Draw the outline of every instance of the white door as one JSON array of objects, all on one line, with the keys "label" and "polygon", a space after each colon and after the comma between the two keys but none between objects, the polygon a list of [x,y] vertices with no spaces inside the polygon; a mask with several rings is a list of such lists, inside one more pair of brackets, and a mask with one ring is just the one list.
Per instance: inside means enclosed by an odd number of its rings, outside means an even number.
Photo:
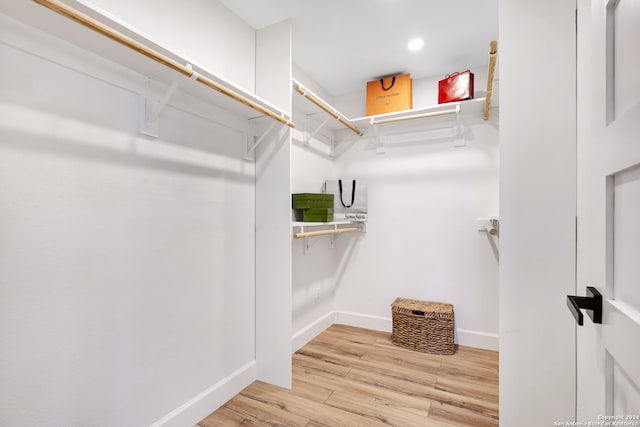
[{"label": "white door", "polygon": [[586,286],[595,286],[603,295],[603,315],[601,324],[595,324],[585,313],[583,326],[577,326],[577,407],[576,420],[587,425],[633,426],[640,427],[640,0],[577,0],[578,56],[578,150],[577,295],[584,296]]}]

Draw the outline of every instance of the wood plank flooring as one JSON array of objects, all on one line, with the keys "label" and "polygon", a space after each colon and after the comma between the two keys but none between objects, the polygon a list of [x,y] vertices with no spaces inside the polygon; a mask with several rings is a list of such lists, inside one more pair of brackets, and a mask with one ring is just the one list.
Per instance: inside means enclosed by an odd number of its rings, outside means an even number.
[{"label": "wood plank flooring", "polygon": [[371,426],[429,427],[472,426],[498,426],[498,352],[458,346],[454,355],[432,355],[404,349],[391,343],[390,334],[340,325],[333,325],[293,355],[293,386],[291,391],[257,381],[199,423],[201,427],[250,426],[350,427]]}]

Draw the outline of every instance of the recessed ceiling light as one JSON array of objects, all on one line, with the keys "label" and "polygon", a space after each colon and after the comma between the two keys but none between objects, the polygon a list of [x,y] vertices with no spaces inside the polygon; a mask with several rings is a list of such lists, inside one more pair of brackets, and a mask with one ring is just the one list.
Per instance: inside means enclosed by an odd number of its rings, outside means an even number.
[{"label": "recessed ceiling light", "polygon": [[413,38],[415,39],[410,40],[408,44],[408,49],[411,51],[417,51],[421,49],[423,47],[424,43],[422,39],[418,38]]}]

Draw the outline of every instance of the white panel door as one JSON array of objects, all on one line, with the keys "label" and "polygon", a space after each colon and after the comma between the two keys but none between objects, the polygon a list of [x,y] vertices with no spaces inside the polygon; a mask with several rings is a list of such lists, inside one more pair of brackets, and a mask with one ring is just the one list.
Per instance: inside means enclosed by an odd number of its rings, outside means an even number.
[{"label": "white panel door", "polygon": [[585,286],[594,286],[603,296],[602,324],[595,324],[585,315],[584,325],[577,327],[577,421],[590,425],[640,427],[640,0],[578,0],[578,179],[577,258],[577,295],[585,295]]}]

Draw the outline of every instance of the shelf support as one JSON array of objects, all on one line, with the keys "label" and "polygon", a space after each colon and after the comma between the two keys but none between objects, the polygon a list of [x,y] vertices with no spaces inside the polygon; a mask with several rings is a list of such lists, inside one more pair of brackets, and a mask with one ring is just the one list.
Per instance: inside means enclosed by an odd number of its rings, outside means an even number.
[{"label": "shelf support", "polygon": [[310,145],[310,142],[313,137],[326,125],[328,121],[332,119],[333,118],[329,116],[324,119],[313,132],[305,132],[304,139],[304,144],[306,145]]},{"label": "shelf support", "polygon": [[460,113],[460,105],[457,105],[455,110],[456,118],[456,123],[454,141],[454,147],[462,147],[466,145],[464,137],[464,127],[461,120]]},{"label": "shelf support", "polygon": [[370,121],[371,126],[373,130],[375,141],[376,139],[376,154],[386,154],[386,150],[384,146],[383,138],[382,137],[379,133],[378,124],[373,117],[372,117]]},{"label": "shelf support", "polygon": [[335,139],[332,139],[331,146],[330,157],[337,158],[341,156],[347,149],[350,143],[357,138],[357,135],[351,134],[343,139],[339,144],[340,148],[338,151],[337,146]]},{"label": "shelf support", "polygon": [[[151,80],[147,80],[145,87],[145,94],[142,95],[141,102],[144,105],[140,112],[140,124],[139,133],[158,138],[159,134],[159,124],[158,120],[160,115],[180,85],[184,81],[178,77],[167,89],[158,102],[152,95],[150,88]],[[196,80],[199,75],[195,70],[189,78],[191,80]],[[192,65],[187,62],[186,67],[192,71]]]},{"label": "shelf support", "polygon": [[[244,158],[248,160],[253,160],[253,156],[256,149],[260,144],[266,140],[266,138],[273,130],[278,124],[277,122],[272,122],[268,127],[262,134],[261,136],[254,135],[248,134],[248,139],[247,144],[245,148]],[[251,141],[253,138],[254,142],[252,144]]]}]

